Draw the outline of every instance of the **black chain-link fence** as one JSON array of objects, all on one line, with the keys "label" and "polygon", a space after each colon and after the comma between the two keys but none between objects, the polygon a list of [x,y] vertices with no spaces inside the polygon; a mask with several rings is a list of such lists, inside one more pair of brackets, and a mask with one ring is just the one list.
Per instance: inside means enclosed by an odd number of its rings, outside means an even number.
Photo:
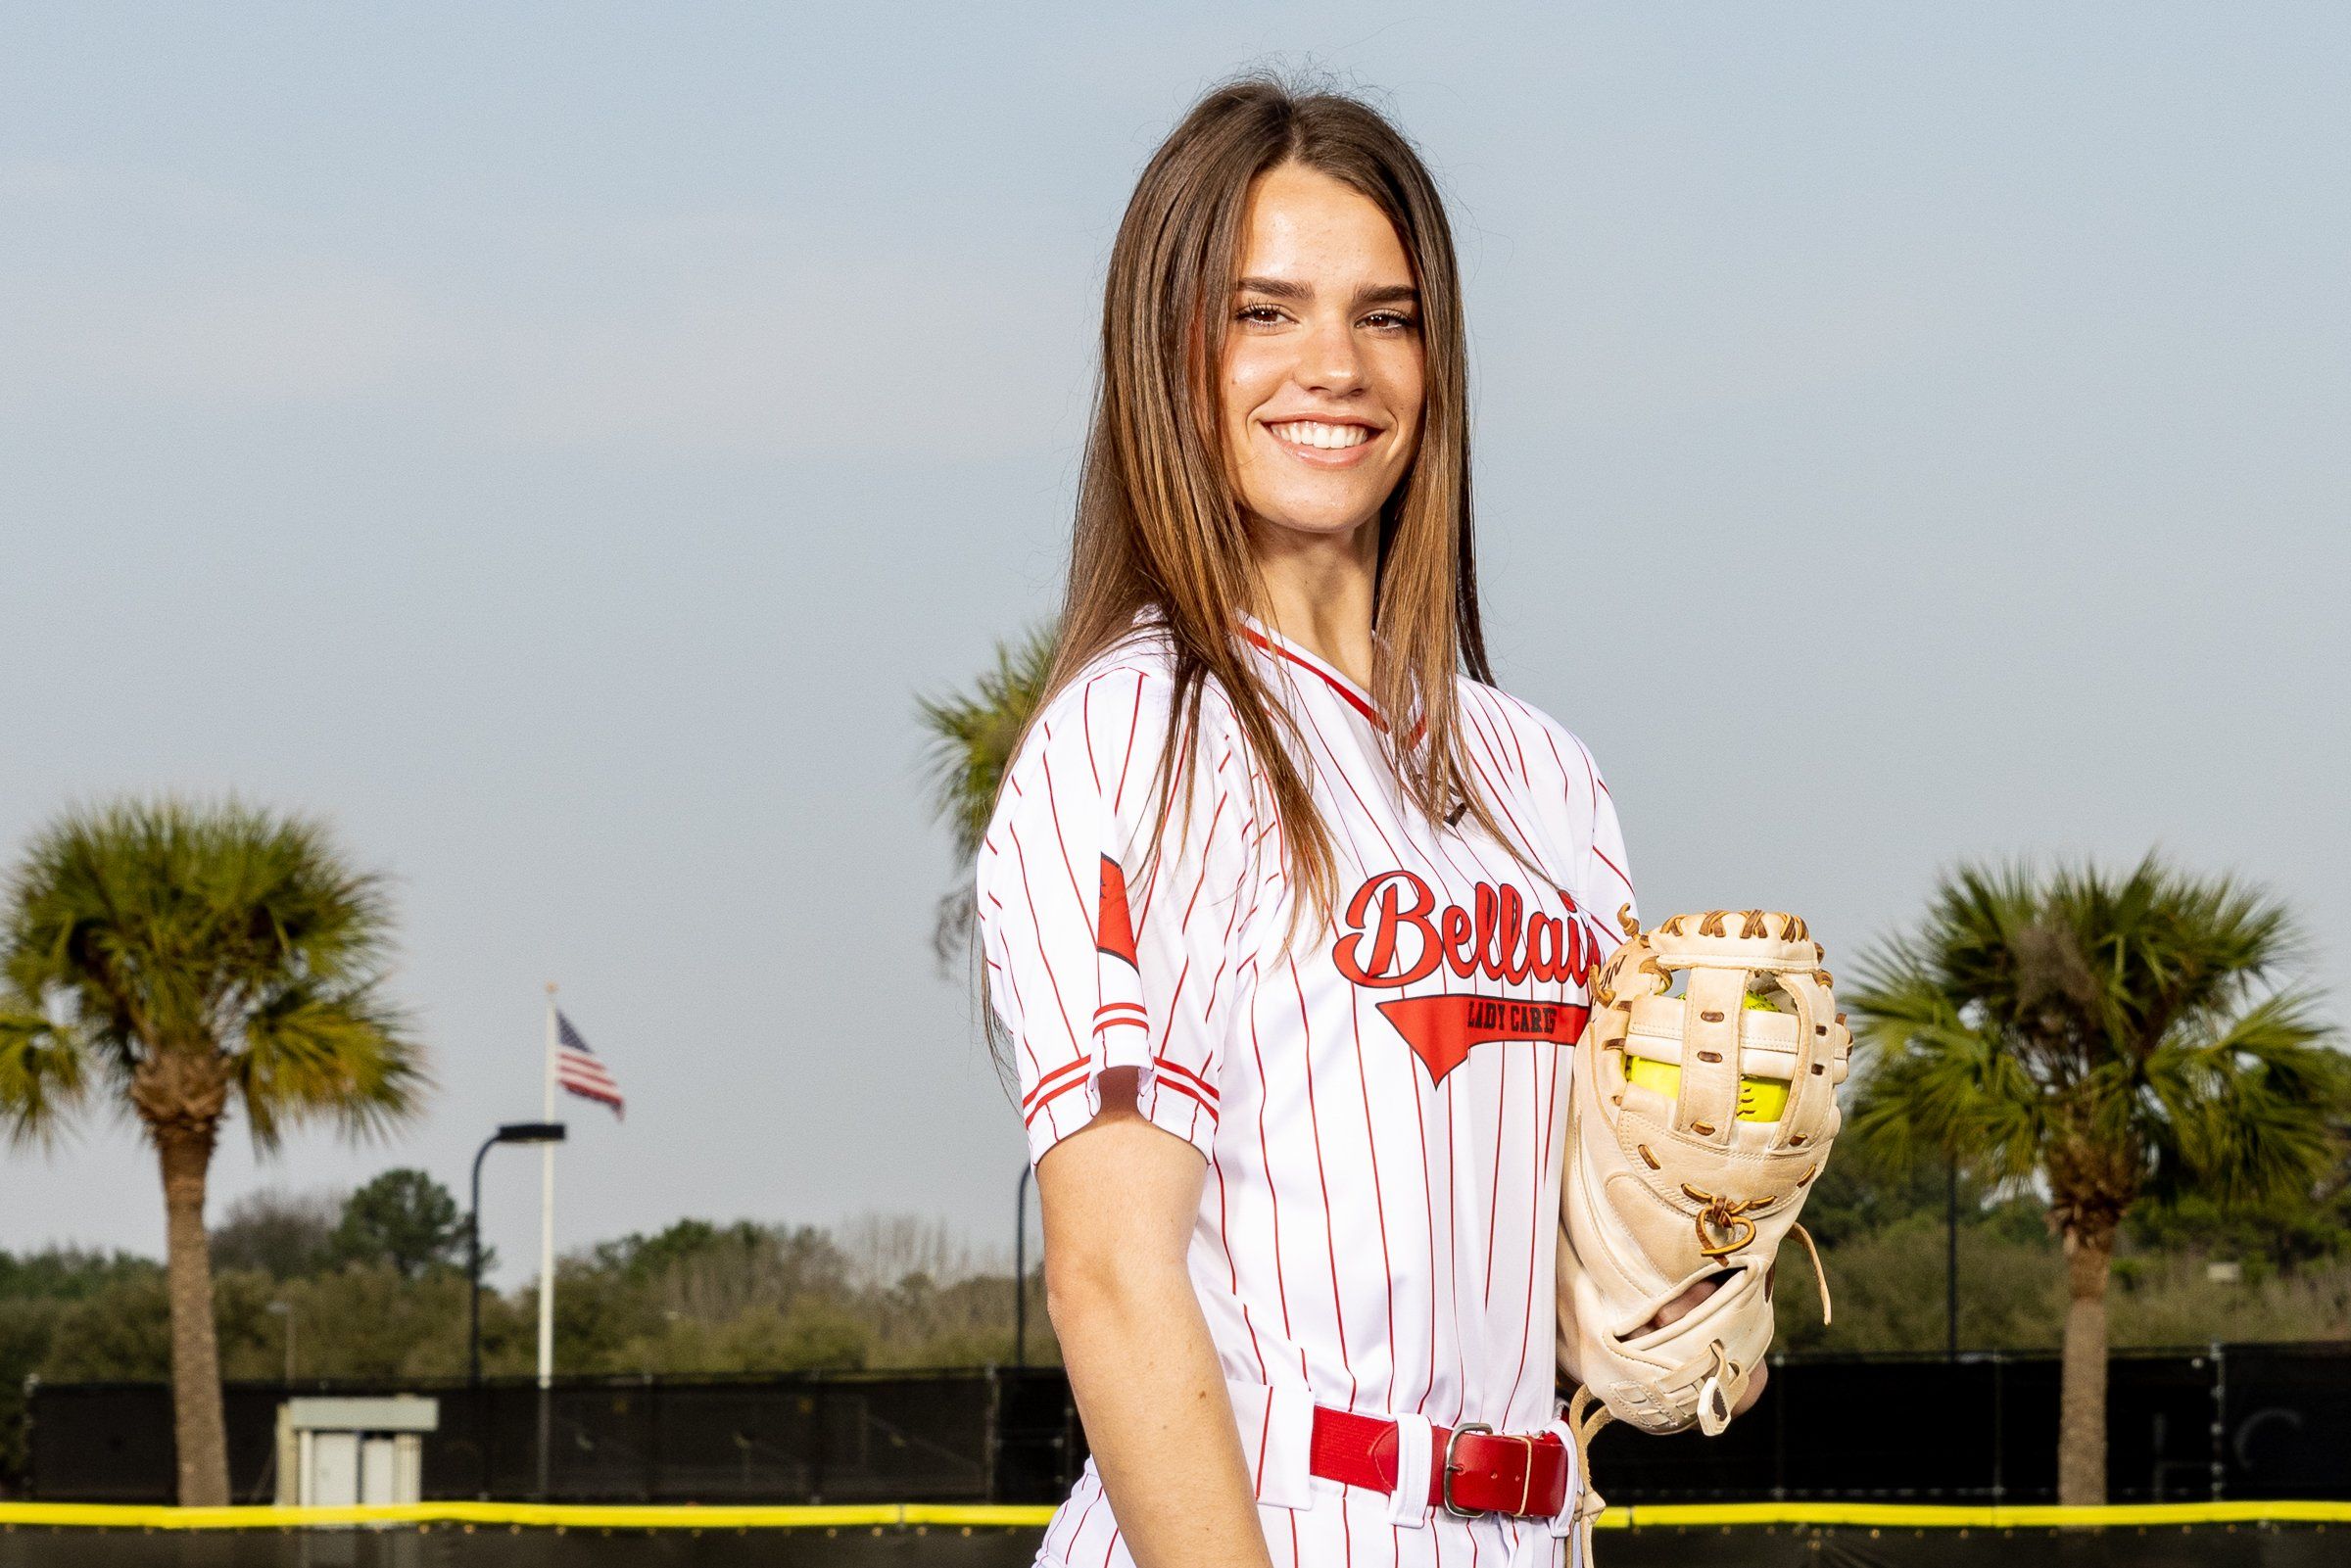
[{"label": "black chain-link fence", "polygon": [[[237,1500],[270,1500],[276,1405],[290,1394],[426,1393],[441,1400],[439,1428],[425,1443],[425,1497],[540,1497],[568,1502],[1052,1501],[1061,1497],[1084,1456],[1083,1435],[1059,1369],[715,1378],[561,1379],[546,1398],[545,1486],[541,1480],[541,1393],[532,1383],[230,1385],[227,1402],[232,1492]],[[1984,1354],[1957,1358],[1795,1356],[1777,1363],[1763,1401],[1721,1437],[1651,1437],[1614,1426],[1595,1448],[1595,1476],[1610,1500],[1627,1503],[1740,1498],[2030,1503],[2054,1500],[2060,1367],[2053,1356]],[[2351,1345],[2216,1347],[2196,1354],[2115,1355],[2108,1373],[2109,1497],[2117,1501],[2351,1497]],[[171,1494],[173,1454],[168,1389],[146,1385],[43,1385],[31,1391],[27,1496],[55,1500],[167,1501]]]},{"label": "black chain-link fence", "polygon": [[[980,1371],[717,1378],[561,1378],[545,1394],[546,1466],[541,1466],[542,1393],[530,1380],[371,1382],[343,1380],[292,1384],[229,1384],[225,1401],[232,1500],[273,1501],[276,1409],[289,1396],[424,1394],[439,1401],[438,1429],[425,1438],[422,1485],[425,1498],[541,1497],[559,1502],[759,1502],[978,1501],[1027,1494],[1059,1474],[1058,1460],[1017,1462],[998,1479],[999,1429],[1020,1430],[1023,1411],[1068,1404],[1061,1374]],[[26,1496],[40,1499],[121,1502],[169,1501],[175,1460],[168,1387],[161,1384],[48,1384],[30,1390]]]},{"label": "black chain-link fence", "polygon": [[[1775,1366],[1769,1389],[1755,1409],[1716,1440],[1690,1433],[1656,1439],[1616,1427],[1603,1432],[1594,1449],[1594,1473],[1608,1497],[1626,1502],[1694,1501],[1729,1497],[1809,1500],[1910,1500],[1952,1503],[2035,1503],[2055,1501],[2061,1368],[2054,1355],[1986,1354],[1960,1357],[1793,1357]],[[2351,1497],[2351,1343],[2284,1346],[2216,1346],[2192,1354],[2115,1354],[2107,1367],[2108,1497],[2117,1502]]]}]

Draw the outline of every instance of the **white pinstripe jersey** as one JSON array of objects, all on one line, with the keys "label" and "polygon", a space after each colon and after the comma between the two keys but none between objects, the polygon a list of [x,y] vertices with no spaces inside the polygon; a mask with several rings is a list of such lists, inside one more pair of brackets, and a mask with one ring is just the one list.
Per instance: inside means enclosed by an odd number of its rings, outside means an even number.
[{"label": "white pinstripe jersey", "polygon": [[[1204,697],[1194,797],[1171,816],[1158,856],[1148,855],[1174,681],[1165,641],[1142,630],[1056,694],[1013,764],[976,871],[989,1000],[1015,1044],[1032,1160],[1092,1118],[1103,1069],[1138,1068],[1140,1114],[1200,1150],[1209,1169],[1187,1263],[1230,1389],[1275,1562],[1478,1565],[1558,1561],[1559,1532],[1536,1520],[1462,1519],[1306,1475],[1312,1405],[1529,1433],[1555,1420],[1554,1270],[1566,1083],[1592,966],[1616,945],[1617,912],[1632,901],[1615,813],[1598,770],[1577,738],[1522,702],[1465,678],[1459,689],[1467,744],[1489,806],[1543,875],[1534,876],[1468,817],[1432,827],[1399,790],[1368,695],[1322,660],[1251,621],[1253,654],[1297,724],[1314,799],[1334,842],[1337,900],[1327,925],[1305,918],[1284,944],[1293,891],[1270,793],[1229,708],[1213,689]],[[1130,1562],[1091,1463],[1046,1534],[1041,1561],[1112,1568]]]}]

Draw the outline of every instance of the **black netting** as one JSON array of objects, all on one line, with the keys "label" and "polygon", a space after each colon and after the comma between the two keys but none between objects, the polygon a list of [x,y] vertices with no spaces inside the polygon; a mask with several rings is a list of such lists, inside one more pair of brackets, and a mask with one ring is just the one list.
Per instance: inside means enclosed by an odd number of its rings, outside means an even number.
[{"label": "black netting", "polygon": [[[230,1386],[226,1401],[233,1494],[239,1501],[269,1500],[274,1495],[274,1425],[278,1403],[290,1394],[423,1392],[439,1400],[439,1427],[425,1441],[423,1486],[428,1498],[547,1497],[557,1501],[759,1502],[988,1500],[993,1495],[995,1374],[962,1373],[711,1380],[668,1379],[560,1380],[544,1394],[530,1381],[451,1385]],[[31,1495],[60,1500],[163,1501],[171,1494],[173,1456],[168,1391],[161,1385],[44,1385],[35,1392],[32,1413]],[[1056,1373],[1014,1377],[1028,1407],[1068,1408],[1067,1385]],[[1052,1470],[1024,1457],[1022,1475],[1034,1477]],[[547,1433],[544,1478],[539,1435]]]},{"label": "black netting", "polygon": [[2251,1348],[2230,1351],[2220,1368],[2224,1430],[2220,1455],[2229,1496],[2249,1498],[2351,1497],[2351,1346],[2336,1346],[2330,1351],[2319,1348]]},{"label": "black netting", "polygon": [[39,1385],[32,1391],[28,1410],[30,1458],[27,1491],[34,1497],[100,1502],[143,1502],[168,1500],[176,1458],[168,1391],[151,1385]]},{"label": "black netting", "polygon": [[[426,1393],[440,1399],[440,1427],[424,1443],[427,1498],[550,1497],[552,1500],[684,1502],[1051,1501],[1063,1495],[1085,1454],[1082,1430],[1059,1369],[716,1379],[565,1379],[545,1395],[528,1381],[448,1385],[231,1386],[227,1397],[232,1491],[238,1501],[271,1498],[275,1409],[287,1393]],[[1718,1439],[1688,1433],[1659,1439],[1612,1425],[1598,1440],[1594,1467],[1603,1492],[1619,1503],[1732,1497],[2024,1503],[2054,1500],[2060,1368],[2052,1355],[1961,1357],[1795,1357],[1777,1366],[1761,1403]],[[2109,1362],[2109,1497],[2116,1501],[2351,1497],[2351,1346],[2231,1347],[2215,1354],[2117,1356]],[[32,1392],[29,1493],[44,1499],[168,1501],[173,1454],[168,1389],[160,1385],[41,1385]]]}]

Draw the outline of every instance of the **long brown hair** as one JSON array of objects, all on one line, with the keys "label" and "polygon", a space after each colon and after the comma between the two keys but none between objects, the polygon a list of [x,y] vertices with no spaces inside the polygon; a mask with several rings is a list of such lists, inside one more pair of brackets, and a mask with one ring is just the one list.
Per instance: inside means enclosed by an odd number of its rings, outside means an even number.
[{"label": "long brown hair", "polygon": [[1236,278],[1252,180],[1288,162],[1321,171],[1365,195],[1387,214],[1413,266],[1423,337],[1425,403],[1415,456],[1381,511],[1374,608],[1373,689],[1391,759],[1414,804],[1434,821],[1463,805],[1507,843],[1477,786],[1456,699],[1456,670],[1491,681],[1476,594],[1472,546],[1464,332],[1456,254],[1436,184],[1410,143],[1372,107],[1337,92],[1297,90],[1256,74],[1212,89],[1163,143],[1140,175],[1113,247],[1105,289],[1100,375],[1083,464],[1057,655],[1040,705],[1129,632],[1138,611],[1153,610],[1174,644],[1176,689],[1161,775],[1162,802],[1174,800],[1178,770],[1188,793],[1203,691],[1212,681],[1230,703],[1265,772],[1302,903],[1326,916],[1334,898],[1333,845],[1291,747],[1294,730],[1239,640],[1237,613],[1264,603],[1245,520],[1223,451],[1218,404],[1224,322]]}]

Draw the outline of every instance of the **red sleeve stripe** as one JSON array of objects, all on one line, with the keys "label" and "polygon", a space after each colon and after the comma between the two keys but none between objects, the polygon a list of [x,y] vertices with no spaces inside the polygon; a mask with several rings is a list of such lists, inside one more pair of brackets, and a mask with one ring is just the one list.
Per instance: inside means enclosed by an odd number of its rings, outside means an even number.
[{"label": "red sleeve stripe", "polygon": [[1164,1056],[1156,1056],[1153,1064],[1164,1074],[1173,1075],[1169,1081],[1183,1080],[1196,1087],[1205,1096],[1207,1102],[1212,1103],[1221,1099],[1219,1091],[1196,1071]]},{"label": "red sleeve stripe", "polygon": [[[1032,1124],[1036,1117],[1052,1102],[1071,1090],[1082,1086],[1087,1079],[1081,1075],[1070,1078],[1039,1097],[1028,1109],[1024,1117],[1024,1125]],[[1205,1112],[1213,1127],[1218,1121],[1218,1109],[1197,1090],[1178,1077],[1166,1076],[1159,1079],[1160,1084],[1189,1098]]]},{"label": "red sleeve stripe", "polygon": [[1595,844],[1592,852],[1613,873],[1623,884],[1627,892],[1632,892],[1633,888],[1626,874]]},{"label": "red sleeve stripe", "polygon": [[1207,1115],[1213,1126],[1218,1121],[1218,1110],[1202,1094],[1180,1079],[1173,1076],[1166,1076],[1158,1080],[1161,1087],[1177,1091],[1195,1101]]},{"label": "red sleeve stripe", "polygon": [[1029,1106],[1058,1081],[1067,1078],[1069,1074],[1080,1071],[1089,1066],[1091,1058],[1087,1056],[1075,1059],[1045,1073],[1024,1098],[1022,1103],[1025,1108]]},{"label": "red sleeve stripe", "polygon": [[1029,1109],[1024,1117],[1024,1125],[1032,1124],[1036,1117],[1054,1100],[1071,1090],[1082,1086],[1087,1079],[1081,1075],[1068,1080],[1039,1099]]}]

